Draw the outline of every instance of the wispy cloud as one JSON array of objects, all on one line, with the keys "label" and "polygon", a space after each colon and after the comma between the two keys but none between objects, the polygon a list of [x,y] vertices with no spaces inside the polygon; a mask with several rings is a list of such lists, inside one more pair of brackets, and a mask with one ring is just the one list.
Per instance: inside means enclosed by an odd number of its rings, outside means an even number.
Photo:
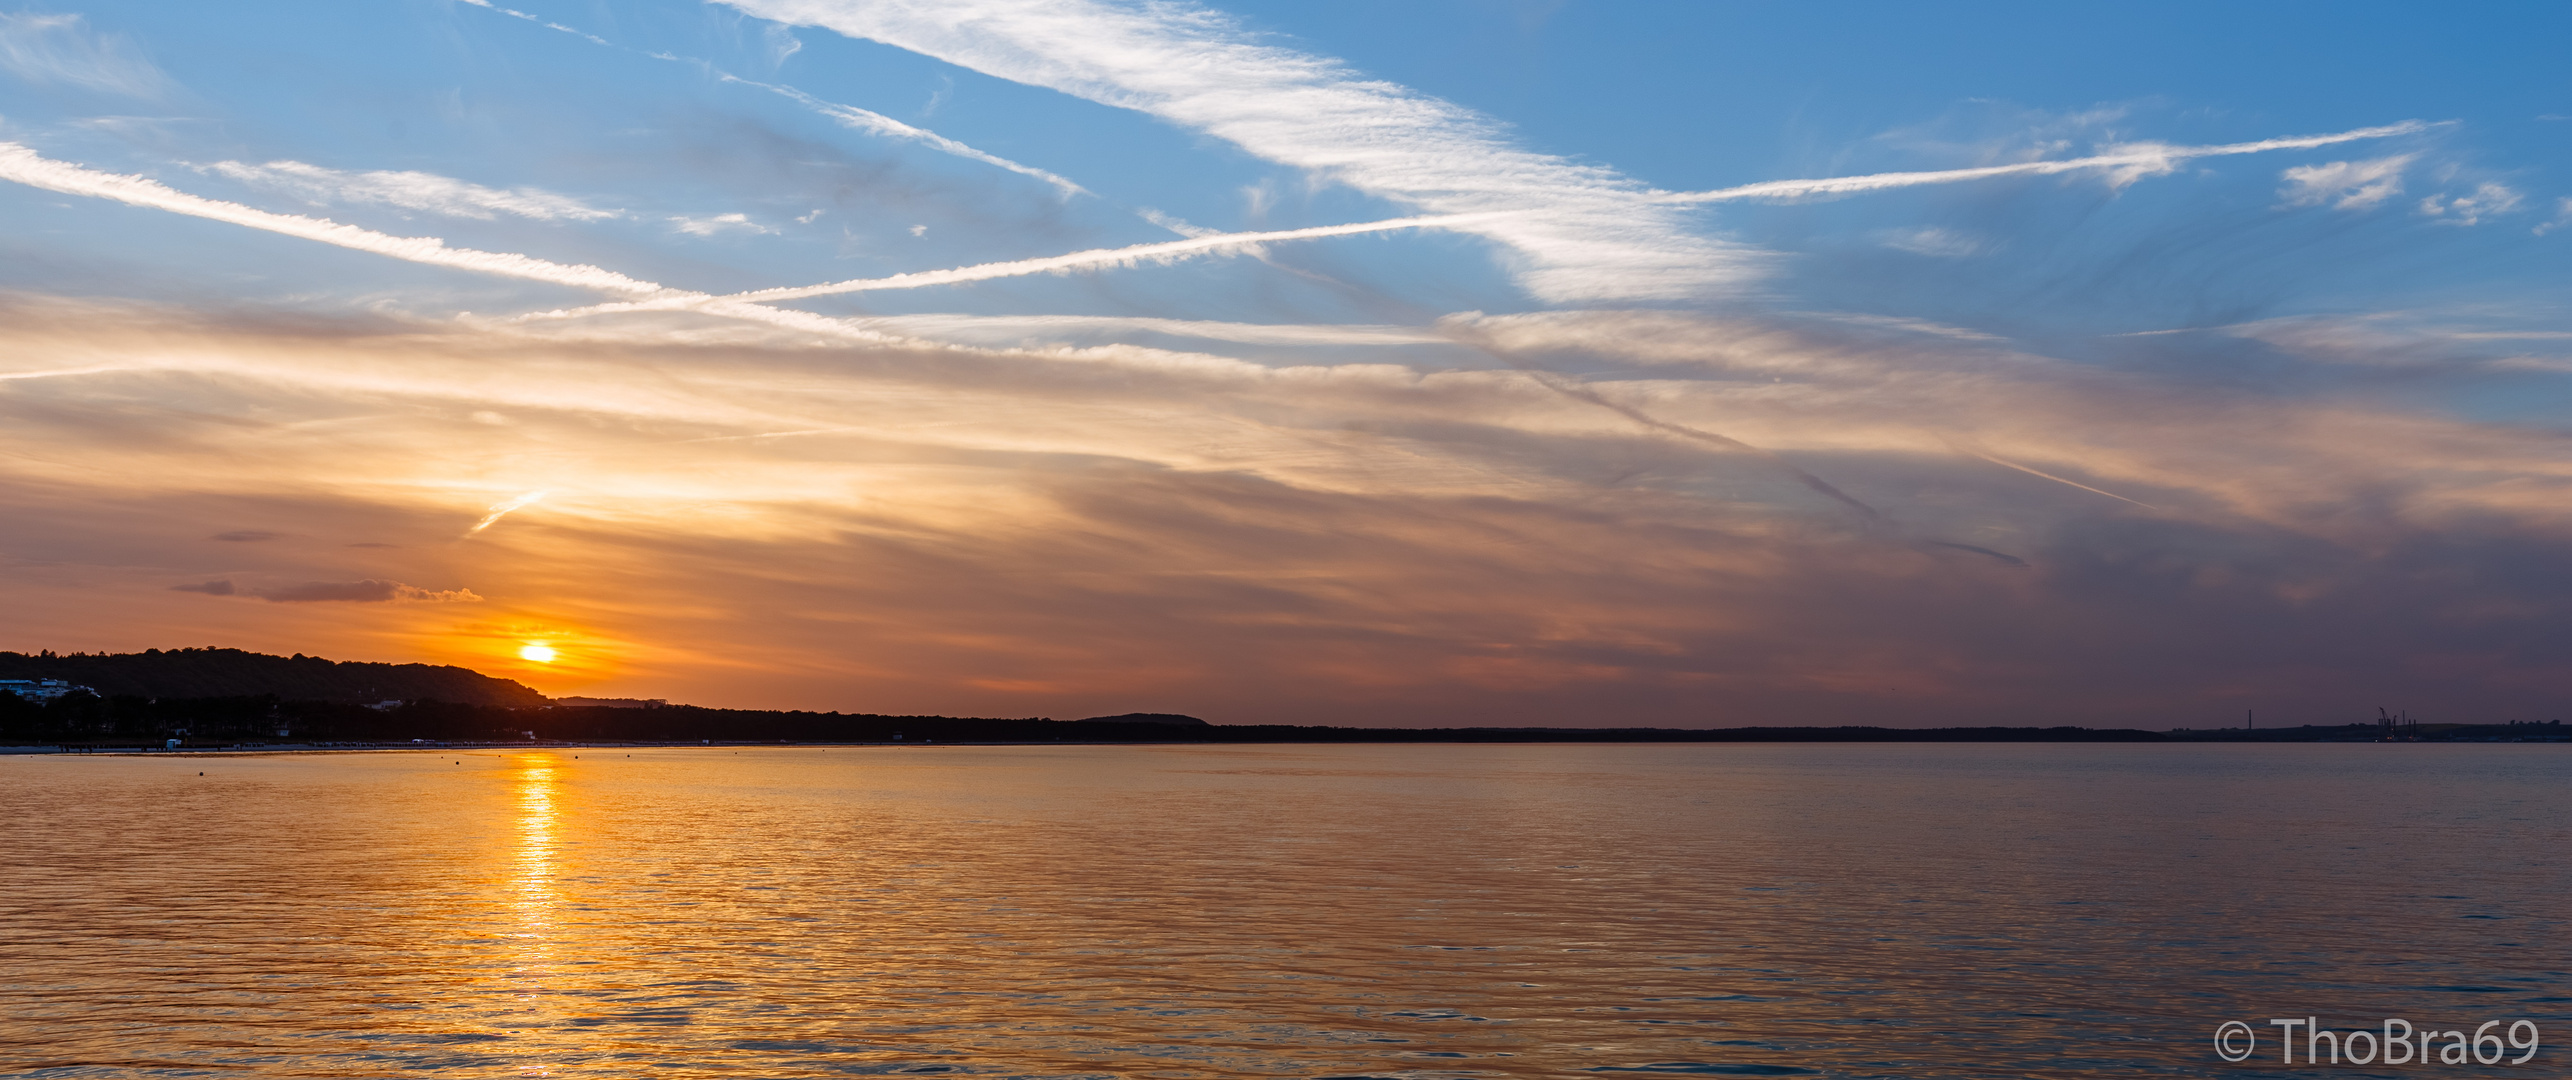
[{"label": "wispy cloud", "polygon": [[601,46],[616,47],[612,42],[576,28],[519,10],[498,5],[486,0],[461,0],[465,3],[580,38]]},{"label": "wispy cloud", "polygon": [[2555,216],[2551,220],[2539,224],[2533,228],[2533,234],[2542,236],[2546,233],[2572,224],[2572,197],[2563,197],[2558,199]]},{"label": "wispy cloud", "polygon": [[1980,451],[1964,450],[1960,448],[1960,452],[2005,467],[2150,510],[2159,510],[2153,505],[2029,466],[1997,457]]},{"label": "wispy cloud", "polygon": [[[1839,321],[1598,310],[1485,316],[1442,327],[1524,363],[1597,371],[1572,385],[1678,426],[1760,446],[1897,524],[1844,510],[1771,459],[1632,420],[1511,368],[1405,364],[1364,347],[1287,366],[1128,345],[1031,350],[724,342],[702,348],[650,325],[621,340],[536,341],[454,324],[287,325],[20,297],[0,321],[0,367],[114,371],[15,384],[0,399],[0,530],[13,556],[91,560],[143,510],[178,527],[124,539],[73,588],[12,577],[12,604],[74,627],[155,614],[183,581],[313,598],[256,605],[280,640],[376,627],[417,657],[479,664],[455,642],[454,606],[401,604],[399,586],[457,592],[455,478],[524,470],[532,454],[583,485],[547,529],[490,528],[471,545],[471,584],[498,618],[572,622],[654,647],[655,692],[722,702],[957,711],[1046,698],[976,698],[968,679],[1007,677],[1054,687],[1048,694],[1183,692],[1227,720],[1332,710],[1357,722],[1526,722],[1612,694],[1632,723],[1701,724],[1708,685],[1745,710],[1813,717],[2042,717],[2068,700],[2103,700],[2117,723],[2166,715],[2248,678],[2337,701],[2350,670],[2464,701],[2560,700],[2560,662],[2536,647],[2572,618],[2564,571],[2572,456],[2555,433],[2371,403],[2252,393]],[[287,480],[310,495],[259,520],[341,566],[189,571],[243,507]],[[2502,679],[2425,675],[2402,659],[2461,633]],[[2160,336],[2134,345],[2178,355],[2209,342]],[[2316,340],[2278,362],[2363,347]],[[238,545],[225,559],[270,558],[270,546]],[[471,410],[506,411],[509,428],[474,421]],[[59,484],[66,459],[96,481]],[[679,643],[736,642],[724,657]],[[2140,653],[2184,658],[2136,670]],[[345,551],[356,538],[404,547]]]},{"label": "wispy cloud", "polygon": [[[793,87],[741,78],[708,66],[722,81],[762,89],[788,98],[851,129],[873,135],[918,143],[956,157],[977,161],[1043,181],[1056,187],[1065,196],[1090,194],[1080,185],[1055,173],[994,155],[941,135],[863,108],[826,101]],[[664,58],[699,63],[683,58],[661,54]]]},{"label": "wispy cloud", "polygon": [[762,303],[848,293],[907,289],[1103,267],[1173,262],[1204,255],[1235,253],[1267,243],[1422,229],[1469,229],[1485,225],[1498,214],[1448,214],[1260,232],[1207,234],[1178,240],[1108,249],[1096,249],[1057,255],[806,286],[759,290],[731,295],[725,299]]},{"label": "wispy cloud", "polygon": [[[185,194],[142,176],[105,173],[42,157],[20,144],[0,141],[0,178],[58,192],[99,198],[225,222],[409,261],[626,295],[659,298],[700,311],[841,340],[882,341],[885,336],[827,317],[670,288],[591,266],[556,263],[523,255],[454,248],[434,237],[400,237],[320,219],[272,213],[237,204]],[[45,373],[31,373],[20,377],[45,377]]]},{"label": "wispy cloud", "polygon": [[1335,60],[1258,42],[1223,14],[1183,2],[1129,7],[1088,0],[731,0],[731,5],[756,16],[883,42],[997,76],[1140,112],[1231,142],[1256,156],[1304,170],[1314,177],[1440,215],[1490,214],[1468,230],[1507,245],[1522,285],[1540,298],[1557,301],[1691,297],[1750,280],[1760,265],[1759,253],[1699,235],[1676,208],[1660,204],[1642,185],[1607,168],[1523,149],[1492,118],[1401,86],[1363,77]]},{"label": "wispy cloud", "polygon": [[915,314],[857,319],[859,325],[902,335],[944,340],[959,339],[1006,344],[1036,336],[1098,336],[1144,333],[1255,345],[1332,347],[1337,346],[1446,344],[1454,340],[1434,328],[1381,325],[1314,324],[1262,324],[1118,316]]},{"label": "wispy cloud", "polygon": [[1885,247],[1914,254],[1943,258],[1966,258],[1983,253],[1988,245],[1981,239],[1951,230],[1934,227],[1911,228],[1885,230],[1876,234]]},{"label": "wispy cloud", "polygon": [[821,296],[911,289],[1097,268],[1177,262],[1192,258],[1247,251],[1267,243],[1407,230],[1469,227],[1492,215],[1441,215],[1263,232],[1211,234],[1164,242],[910,273],[805,286],[765,289],[720,296],[692,293],[535,313],[520,317],[518,321],[586,317],[595,315],[683,309],[760,318],[803,313],[781,313],[762,305]]},{"label": "wispy cloud", "polygon": [[2316,206],[2327,202],[2337,210],[2363,210],[2378,206],[2402,191],[2402,173],[2418,155],[2406,154],[2361,161],[2338,161],[2317,165],[2289,167],[2280,174],[2285,184],[2278,193],[2288,206]]},{"label": "wispy cloud", "polygon": [[[783,96],[854,131],[921,144],[950,155],[987,164],[1044,181],[1068,196],[1088,193],[1084,188],[1061,175],[994,155],[958,141],[863,108],[828,101],[791,86],[748,79],[731,74],[705,60],[670,53],[633,50],[593,34],[485,0],[463,0],[469,4],[552,29],[604,47],[660,60],[693,65],[725,82],[759,89]],[[801,49],[801,43],[779,26],[771,37],[773,63],[780,63]]]},{"label": "wispy cloud", "polygon": [[277,604],[359,603],[478,603],[486,599],[468,589],[433,590],[392,580],[368,578],[354,581],[310,581],[289,585],[244,589],[229,578],[173,585],[166,590],[211,596],[255,598]]},{"label": "wispy cloud", "polygon": [[533,188],[496,189],[445,176],[417,171],[342,171],[295,161],[282,160],[256,165],[227,160],[202,167],[207,171],[249,184],[286,193],[316,204],[372,204],[489,221],[502,214],[543,221],[598,221],[623,217],[623,211],[593,207],[573,197]]},{"label": "wispy cloud", "polygon": [[779,230],[758,224],[743,213],[735,212],[708,216],[674,216],[669,219],[679,232],[698,237],[708,237],[728,232],[746,232],[765,235],[775,235]]},{"label": "wispy cloud", "polygon": [[141,98],[157,98],[171,90],[172,81],[121,35],[95,33],[78,14],[0,13],[0,67],[29,82],[65,85]]},{"label": "wispy cloud", "polygon": [[540,490],[525,493],[491,506],[486,514],[467,530],[466,537],[481,533],[511,513],[542,500],[549,492]]},{"label": "wispy cloud", "polygon": [[2523,203],[2523,195],[2507,186],[2496,182],[2485,182],[2477,185],[2473,191],[2464,195],[2434,195],[2423,199],[2419,205],[2419,212],[2441,224],[2471,226],[2479,224],[2484,218],[2516,212]]},{"label": "wispy cloud", "polygon": [[2027,162],[1949,170],[1884,173],[1831,178],[1768,181],[1709,191],[1664,194],[1656,197],[1665,202],[1698,203],[1740,200],[1783,200],[1850,194],[1914,186],[1957,183],[2011,176],[2096,172],[2104,174],[2112,185],[2123,187],[2145,177],[2169,174],[2186,162],[2201,158],[2312,148],[2354,141],[2418,134],[2441,125],[2417,121],[2322,135],[2289,137],[2230,144],[2185,147],[2144,141],[2110,147],[2100,154],[2071,159]]},{"label": "wispy cloud", "polygon": [[2534,326],[2509,327],[2507,323],[2546,315],[2528,312],[2463,311],[2445,315],[2396,309],[2355,315],[2306,315],[2278,317],[2191,331],[2254,340],[2310,364],[2404,373],[2410,377],[2453,376],[2479,372],[2561,369],[2562,359],[2527,355],[2531,344],[2572,340],[2572,331],[2557,330],[2541,320]]},{"label": "wispy cloud", "polygon": [[436,603],[480,601],[484,598],[466,589],[432,590],[388,580],[366,579],[352,582],[313,582],[260,590],[253,595],[273,603],[302,603],[347,602],[362,603],[413,602]]},{"label": "wispy cloud", "polygon": [[272,213],[239,204],[189,195],[139,175],[110,174],[44,157],[16,142],[0,142],[0,179],[67,194],[100,198],[243,226],[409,261],[628,295],[652,295],[667,291],[661,286],[588,265],[565,264],[519,255],[450,247],[433,237],[400,237],[316,218]]}]

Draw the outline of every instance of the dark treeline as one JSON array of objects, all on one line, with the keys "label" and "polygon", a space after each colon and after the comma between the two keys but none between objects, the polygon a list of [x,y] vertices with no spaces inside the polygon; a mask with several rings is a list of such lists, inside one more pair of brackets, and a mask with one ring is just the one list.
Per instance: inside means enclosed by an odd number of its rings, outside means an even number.
[{"label": "dark treeline", "polygon": [[[936,717],[697,708],[552,707],[519,709],[434,701],[416,702],[382,711],[341,702],[295,701],[268,695],[183,699],[75,694],[44,705],[0,693],[0,743],[26,745],[158,746],[175,737],[189,746],[432,741],[477,742],[803,742],[826,743],[905,742],[1474,743],[1557,742],[2157,742],[2214,741],[2302,742],[2371,740],[2382,730],[2373,725],[2159,733],[2070,727],[2018,728],[1751,727],[1722,729],[1466,728],[1419,729],[1268,725],[1216,726],[1164,722]],[[2416,730],[2421,741],[2572,738],[2560,725],[2424,725]]]},{"label": "dark treeline", "polygon": [[1784,728],[1688,729],[1482,728],[1407,729],[1269,725],[1215,726],[1162,722],[934,717],[674,707],[658,708],[558,707],[520,709],[424,700],[381,711],[345,703],[284,700],[270,695],[188,699],[73,695],[45,706],[0,695],[0,741],[20,744],[157,745],[176,737],[191,746],[332,742],[472,741],[721,742],[1092,742],[1319,743],[1445,742],[1468,743],[1546,742],[1743,741],[1755,742],[2006,741],[2088,742],[2160,740],[2158,733],[2073,728]]},{"label": "dark treeline", "polygon": [[390,700],[433,700],[510,707],[537,707],[547,703],[543,695],[519,683],[452,666],[335,661],[298,654],[286,657],[226,648],[189,648],[118,654],[0,653],[0,679],[57,679],[90,687],[104,697],[181,698],[220,698],[274,696],[284,700],[356,703]]},{"label": "dark treeline", "polygon": [[2363,723],[2267,728],[2235,728],[2176,730],[2167,736],[2174,741],[2209,742],[2265,742],[2486,741],[2516,739],[2550,741],[2572,741],[2572,730],[2557,721],[2542,723],[2387,725],[2379,723]]}]

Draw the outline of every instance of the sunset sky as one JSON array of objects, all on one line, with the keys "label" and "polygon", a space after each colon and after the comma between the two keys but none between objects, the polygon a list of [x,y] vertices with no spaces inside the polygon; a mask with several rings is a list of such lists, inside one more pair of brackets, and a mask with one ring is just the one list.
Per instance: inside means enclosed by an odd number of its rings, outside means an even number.
[{"label": "sunset sky", "polygon": [[709,705],[1068,718],[1145,709],[1245,722],[1435,725],[2058,724],[2167,727],[2372,720],[2379,705],[2435,721],[2557,719],[2572,712],[2572,98],[2565,5],[2009,5],[1441,2],[1110,3],[1103,0],[392,0],[203,5],[61,1],[0,11],[0,650],[117,651],[214,645],[345,659],[462,664],[555,694],[658,697]]}]

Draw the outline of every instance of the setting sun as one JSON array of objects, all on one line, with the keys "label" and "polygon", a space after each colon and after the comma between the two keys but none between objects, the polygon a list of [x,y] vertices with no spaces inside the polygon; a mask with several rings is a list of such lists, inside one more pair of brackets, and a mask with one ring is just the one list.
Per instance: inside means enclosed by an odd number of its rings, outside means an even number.
[{"label": "setting sun", "polygon": [[552,663],[557,657],[557,651],[548,645],[539,643],[528,643],[518,650],[518,654],[522,659],[539,663]]}]

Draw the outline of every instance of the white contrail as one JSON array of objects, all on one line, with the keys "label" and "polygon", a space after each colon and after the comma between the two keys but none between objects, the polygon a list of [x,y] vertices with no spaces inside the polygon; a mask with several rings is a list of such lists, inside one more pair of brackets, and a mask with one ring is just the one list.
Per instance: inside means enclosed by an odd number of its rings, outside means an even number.
[{"label": "white contrail", "polygon": [[109,199],[133,205],[215,220],[415,262],[635,296],[657,296],[672,290],[593,266],[562,264],[521,255],[450,247],[435,237],[400,237],[317,218],[272,213],[237,204],[186,194],[139,175],[111,174],[43,157],[19,143],[0,141],[0,178],[66,194]]},{"label": "white contrail", "polygon": [[2033,475],[2151,510],[2159,511],[2157,506],[2111,492],[1978,451],[1958,447],[1949,444],[1961,453],[2001,466]]},{"label": "white contrail", "polygon": [[612,42],[572,27],[550,21],[529,13],[496,5],[488,0],[462,0],[466,3],[530,22],[564,33],[585,39],[601,46],[616,47]]},{"label": "white contrail", "polygon": [[2102,155],[2057,161],[2041,161],[1952,170],[1886,173],[1832,178],[1767,181],[1718,190],[1662,194],[1654,198],[1662,203],[1689,203],[1842,194],[1901,187],[1961,182],[2013,175],[2044,175],[2095,169],[2119,170],[2128,179],[2172,171],[2178,163],[2197,158],[2310,148],[2346,142],[2415,134],[2440,125],[2417,121],[2406,122],[2327,135],[2291,137],[2232,144],[2185,147],[2151,143],[2127,144]]},{"label": "white contrail", "polygon": [[1392,201],[1419,215],[1511,211],[1472,230],[1515,250],[1509,270],[1534,296],[1554,304],[1692,298],[1748,282],[1761,272],[1764,254],[1701,234],[1680,207],[1652,202],[1653,191],[1610,168],[1525,149],[1502,122],[1447,101],[1364,74],[1345,62],[1277,44],[1280,39],[1246,29],[1237,18],[1187,0],[718,0],[757,17],[880,42],[1008,80],[1147,115],[1300,171],[1312,179]]},{"label": "white contrail", "polygon": [[187,194],[140,176],[105,173],[42,157],[18,143],[0,141],[0,178],[68,194],[102,198],[259,229],[409,261],[661,300],[668,307],[685,307],[822,335],[873,342],[904,340],[817,314],[768,307],[639,280],[594,266],[561,264],[522,255],[450,247],[435,237],[399,237],[316,218],[271,213],[246,206]]},{"label": "white contrail", "polygon": [[[1060,190],[1065,197],[1090,194],[1086,189],[1066,178],[1046,170],[1011,161],[938,134],[865,109],[831,102],[790,86],[766,83],[741,78],[708,66],[721,81],[767,90],[795,101],[820,114],[853,129],[880,136],[914,141],[956,157],[977,161],[1046,182]],[[667,54],[652,54],[672,60],[685,59]]]},{"label": "white contrail", "polygon": [[466,532],[467,537],[480,533],[510,513],[541,500],[548,492],[540,490],[523,494],[490,507],[488,513]]},{"label": "white contrail", "polygon": [[858,325],[921,337],[978,340],[1022,340],[1033,335],[1069,335],[1143,332],[1247,344],[1295,346],[1452,344],[1453,338],[1432,328],[1396,325],[1335,324],[1257,324],[1145,317],[1052,315],[982,315],[947,313],[923,313],[858,319]]},{"label": "white contrail", "polygon": [[[1247,248],[1270,242],[1426,228],[1443,228],[1498,216],[1490,213],[1428,216],[1267,232],[1218,234],[1112,249],[1096,249],[1060,255],[807,286],[769,289],[711,297],[698,293],[663,295],[642,300],[526,314],[504,322],[516,322],[650,311],[693,310],[716,314],[743,315],[742,309],[764,312],[790,313],[760,306],[779,301],[858,292],[909,289],[1065,271],[1095,266],[1169,261]],[[858,328],[841,323],[842,328],[855,332]]]},{"label": "white contrail", "polygon": [[503,213],[540,221],[569,220],[586,221],[611,220],[626,216],[621,210],[595,208],[571,197],[535,188],[496,189],[441,175],[416,171],[347,172],[290,160],[271,161],[261,166],[226,160],[197,168],[253,185],[282,190],[313,201],[365,202],[488,221]]},{"label": "white contrail", "polygon": [[818,296],[870,291],[895,290],[1048,273],[1093,266],[1172,261],[1195,255],[1225,252],[1271,242],[1415,229],[1448,228],[1504,216],[1501,212],[1419,216],[1370,222],[1251,233],[1225,233],[1112,249],[1096,249],[1059,255],[816,285],[754,291],[728,295],[725,299],[764,303]]},{"label": "white contrail", "polygon": [[737,77],[704,60],[665,52],[640,52],[582,30],[484,0],[463,0],[463,2],[580,38],[601,46],[665,61],[698,65],[722,81],[763,89],[791,99],[850,128],[872,134],[917,142],[951,155],[988,164],[1046,182],[1062,191],[1065,197],[1090,193],[1079,185],[1055,173],[1012,161],[867,109],[830,102],[790,86],[765,83]]}]

